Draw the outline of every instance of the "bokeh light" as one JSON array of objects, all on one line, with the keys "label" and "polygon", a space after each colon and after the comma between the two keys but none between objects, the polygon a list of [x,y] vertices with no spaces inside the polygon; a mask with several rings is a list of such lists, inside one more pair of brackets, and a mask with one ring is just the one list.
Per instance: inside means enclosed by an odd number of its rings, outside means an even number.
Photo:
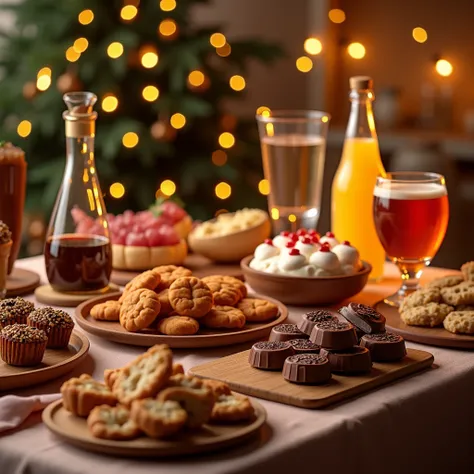
[{"label": "bokeh light", "polygon": [[158,27],[159,34],[166,37],[168,36],[172,36],[177,30],[177,26],[176,22],[172,19],[164,19],[159,25],[159,29]]},{"label": "bokeh light", "polygon": [[161,191],[163,195],[168,196],[168,197],[173,195],[176,191],[176,185],[172,180],[166,179],[161,183],[160,187],[160,191]]},{"label": "bokeh light", "polygon": [[344,22],[346,18],[345,12],[343,10],[339,9],[335,8],[337,9],[332,9],[328,12],[328,16],[330,20],[334,23],[339,24]]},{"label": "bokeh light", "polygon": [[44,67],[40,69],[37,74],[37,78],[38,78],[45,75],[51,77],[52,71],[50,67]]},{"label": "bokeh light", "polygon": [[221,57],[228,57],[231,53],[231,48],[230,44],[226,43],[224,46],[217,48],[216,49],[216,53]]},{"label": "bokeh light", "polygon": [[280,210],[276,208],[272,208],[271,211],[271,216],[273,220],[278,220],[280,216],[279,211]]},{"label": "bokeh light", "polygon": [[453,67],[451,63],[447,60],[443,59],[441,59],[436,62],[435,68],[438,74],[444,77],[450,76],[451,75],[453,71]]},{"label": "bokeh light", "polygon": [[174,0],[161,0],[160,3],[160,7],[162,11],[171,11],[175,9],[176,7],[176,1]]},{"label": "bokeh light", "polygon": [[295,214],[290,214],[288,217],[289,222],[293,223],[296,222],[297,218]]},{"label": "bokeh light", "polygon": [[88,40],[86,38],[82,37],[77,39],[76,39],[73,44],[73,46],[74,50],[78,53],[83,53],[87,48],[89,44]]},{"label": "bokeh light", "polygon": [[212,153],[212,163],[217,166],[224,166],[227,162],[227,153],[222,150],[217,150]]},{"label": "bokeh light", "polygon": [[218,48],[222,48],[226,43],[226,37],[221,33],[215,33],[210,36],[210,42],[213,47]]},{"label": "bokeh light", "polygon": [[30,121],[26,120],[22,120],[18,125],[17,128],[17,132],[19,136],[24,138],[30,135],[32,129],[32,125]]},{"label": "bokeh light", "polygon": [[124,50],[124,49],[123,45],[119,42],[113,42],[108,46],[107,50],[107,54],[110,58],[115,59],[119,57],[123,54]]},{"label": "bokeh light", "polygon": [[428,37],[427,33],[425,29],[421,27],[415,27],[412,32],[413,39],[419,43],[423,43],[427,41]]},{"label": "bokeh light", "polygon": [[296,66],[298,70],[305,73],[310,71],[313,67],[313,62],[310,57],[304,56],[300,56],[296,61]]},{"label": "bokeh light", "polygon": [[184,127],[186,123],[186,119],[184,115],[180,113],[176,113],[171,116],[170,121],[171,126],[176,129],[180,129]]},{"label": "bokeh light", "polygon": [[128,4],[130,5],[125,5],[121,10],[120,15],[123,20],[129,21],[135,18],[138,12],[138,10],[136,6],[132,5]]},{"label": "bokeh light", "polygon": [[270,108],[266,106],[261,106],[257,108],[256,113],[257,115],[261,115],[264,117],[269,117],[271,113],[271,112]]},{"label": "bokeh light", "polygon": [[195,87],[199,87],[200,86],[204,83],[205,79],[205,78],[204,74],[200,71],[199,70],[195,70],[190,72],[188,76],[188,80],[189,84]]},{"label": "bokeh light", "polygon": [[238,75],[234,75],[229,79],[229,84],[232,89],[236,91],[240,91],[244,89],[246,85],[245,79],[242,76]]},{"label": "bokeh light", "polygon": [[157,53],[155,52],[157,51],[152,51],[148,49],[149,50],[143,52],[141,56],[141,62],[142,66],[148,69],[155,67],[158,63],[159,58]]},{"label": "bokeh light", "polygon": [[123,184],[119,182],[116,182],[111,185],[109,189],[110,195],[114,198],[119,199],[123,197],[125,193],[125,188]]},{"label": "bokeh light", "polygon": [[354,43],[349,44],[347,50],[349,55],[354,59],[361,59],[365,56],[366,52],[365,48],[362,44],[358,42],[354,42]]},{"label": "bokeh light", "polygon": [[116,110],[118,106],[118,99],[112,94],[107,94],[102,100],[101,107],[104,112],[112,112]]},{"label": "bokeh light", "polygon": [[218,139],[219,145],[223,148],[231,148],[235,143],[235,138],[232,133],[228,132],[225,132],[221,133]]},{"label": "bokeh light", "polygon": [[143,88],[142,92],[142,96],[146,101],[151,102],[152,102],[158,99],[159,95],[159,90],[156,86],[152,85],[148,85]]},{"label": "bokeh light", "polygon": [[43,91],[47,90],[50,87],[51,83],[51,76],[47,75],[42,75],[37,78],[36,86],[38,90]]},{"label": "bokeh light", "polygon": [[231,187],[228,183],[224,182],[221,182],[216,185],[215,189],[215,193],[217,197],[223,200],[229,198],[231,194]]},{"label": "bokeh light", "polygon": [[139,140],[137,133],[133,132],[128,132],[123,135],[122,142],[123,146],[127,148],[132,148],[136,146],[138,144]]},{"label": "bokeh light", "polygon": [[83,25],[87,25],[91,23],[93,21],[94,17],[94,13],[90,9],[86,9],[79,13],[78,18],[79,23]]},{"label": "bokeh light", "polygon": [[270,193],[270,184],[268,180],[267,179],[263,179],[258,183],[258,187],[259,191],[262,195],[269,195]]},{"label": "bokeh light", "polygon": [[71,62],[75,62],[80,58],[81,54],[79,53],[71,46],[66,51],[65,55],[67,60]]},{"label": "bokeh light", "polygon": [[322,44],[320,40],[316,38],[309,38],[305,40],[304,45],[304,49],[308,54],[315,55],[321,53],[322,49]]}]

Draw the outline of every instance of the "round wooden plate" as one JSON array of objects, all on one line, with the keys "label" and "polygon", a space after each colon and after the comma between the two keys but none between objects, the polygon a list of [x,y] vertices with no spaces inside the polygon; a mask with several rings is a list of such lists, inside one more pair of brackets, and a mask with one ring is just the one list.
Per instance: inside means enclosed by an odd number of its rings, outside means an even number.
[{"label": "round wooden plate", "polygon": [[27,387],[57,378],[70,371],[85,358],[89,350],[90,345],[89,341],[85,335],[78,331],[73,331],[68,348],[55,350],[51,349],[46,349],[42,363],[35,367],[17,367],[11,366],[5,363],[0,359],[0,391]]},{"label": "round wooden plate", "polygon": [[198,431],[183,433],[169,440],[159,440],[143,437],[128,441],[118,441],[95,438],[90,433],[87,426],[86,419],[78,417],[63,409],[62,400],[58,400],[47,407],[43,412],[42,417],[43,421],[50,430],[67,442],[86,450],[111,455],[139,457],[145,456],[152,457],[160,457],[192,454],[213,451],[241,443],[256,434],[265,422],[266,418],[266,412],[262,405],[252,400],[256,414],[255,419],[249,422],[230,425],[206,425]]},{"label": "round wooden plate", "polygon": [[444,329],[442,326],[433,328],[427,327],[410,326],[405,324],[401,319],[399,313],[398,308],[389,305],[382,301],[375,304],[375,309],[384,315],[386,319],[386,329],[402,336],[407,340],[424,344],[443,347],[447,347],[465,349],[474,349],[474,336],[462,334],[454,334]]},{"label": "round wooden plate", "polygon": [[112,283],[108,287],[102,290],[80,293],[72,293],[54,291],[50,284],[37,287],[34,293],[37,300],[43,304],[67,307],[75,307],[93,297],[98,296],[109,295],[114,293],[119,290],[118,286]]},{"label": "round wooden plate", "polygon": [[288,315],[288,309],[280,302],[268,297],[257,295],[248,295],[251,297],[265,299],[277,305],[279,309],[279,315],[277,319],[263,323],[247,323],[243,329],[233,331],[227,330],[215,330],[203,328],[195,335],[179,336],[160,335],[150,330],[137,333],[128,332],[118,322],[98,321],[90,317],[90,310],[95,305],[110,300],[117,300],[121,293],[116,293],[110,295],[93,298],[78,306],[75,311],[76,321],[81,328],[90,333],[111,341],[133,345],[150,347],[156,344],[166,344],[173,348],[204,348],[224,346],[245,342],[261,338],[267,337],[272,327],[285,321]]},{"label": "round wooden plate", "polygon": [[36,273],[32,271],[20,268],[13,268],[12,272],[7,278],[7,282],[6,286],[7,290],[7,297],[13,297],[27,294],[33,292],[40,282],[40,276]]}]

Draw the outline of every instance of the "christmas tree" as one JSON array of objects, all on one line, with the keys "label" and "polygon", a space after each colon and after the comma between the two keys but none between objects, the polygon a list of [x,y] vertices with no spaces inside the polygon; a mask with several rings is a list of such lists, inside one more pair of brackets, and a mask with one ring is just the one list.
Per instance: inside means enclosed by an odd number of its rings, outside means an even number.
[{"label": "christmas tree", "polygon": [[248,61],[252,59],[270,63],[281,55],[280,47],[255,40],[228,41],[220,28],[201,28],[192,24],[191,7],[208,0],[71,0],[60,2],[53,0],[24,0],[19,3],[3,4],[0,8],[15,13],[15,30],[2,33],[0,64],[3,70],[0,99],[0,121],[3,125],[2,138],[14,142],[26,151],[29,168],[27,206],[31,210],[42,209],[47,219],[59,188],[65,161],[64,123],[61,115],[65,107],[62,98],[64,92],[86,89],[98,95],[98,116],[96,140],[96,160],[108,211],[119,212],[129,208],[135,210],[146,208],[158,197],[179,196],[187,205],[187,210],[196,218],[210,218],[219,207],[232,210],[245,206],[265,206],[265,200],[257,188],[262,175],[255,118],[238,119],[223,108],[230,98],[239,99],[244,92]]}]

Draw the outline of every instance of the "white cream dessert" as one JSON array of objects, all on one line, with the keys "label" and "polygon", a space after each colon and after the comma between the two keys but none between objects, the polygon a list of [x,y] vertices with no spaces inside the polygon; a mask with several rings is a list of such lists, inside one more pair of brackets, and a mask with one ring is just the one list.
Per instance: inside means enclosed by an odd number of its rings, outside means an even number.
[{"label": "white cream dessert", "polygon": [[285,248],[286,244],[291,241],[290,240],[289,235],[291,233],[287,232],[281,232],[280,234],[273,238],[273,245],[278,248],[281,249]]},{"label": "white cream dessert", "polygon": [[324,244],[325,243],[329,244],[329,245],[331,249],[337,245],[339,244],[339,242],[335,237],[334,233],[330,232],[327,232],[324,236],[320,238],[320,244]]},{"label": "white cream dessert", "polygon": [[360,270],[362,264],[360,260],[360,256],[358,251],[355,247],[351,246],[350,242],[345,241],[340,244],[336,245],[332,250],[333,253],[337,255],[342,267],[345,274],[353,274]]},{"label": "white cream dessert", "polygon": [[273,245],[272,239],[266,239],[263,243],[257,246],[254,253],[254,257],[250,263],[250,267],[257,270],[264,271],[269,267],[274,260],[274,258],[278,259],[280,253],[280,249]]},{"label": "white cream dessert", "polygon": [[319,243],[315,243],[313,239],[312,238],[308,236],[303,236],[305,237],[300,237],[300,239],[296,242],[295,247],[295,248],[299,250],[301,254],[305,256],[308,260],[313,253],[317,251],[320,247]]},{"label": "white cream dessert", "polygon": [[342,267],[337,255],[333,253],[330,249],[329,244],[325,243],[327,244],[322,244],[320,249],[311,255],[311,256],[308,262],[316,267],[316,276],[335,276],[342,275],[343,273]]}]

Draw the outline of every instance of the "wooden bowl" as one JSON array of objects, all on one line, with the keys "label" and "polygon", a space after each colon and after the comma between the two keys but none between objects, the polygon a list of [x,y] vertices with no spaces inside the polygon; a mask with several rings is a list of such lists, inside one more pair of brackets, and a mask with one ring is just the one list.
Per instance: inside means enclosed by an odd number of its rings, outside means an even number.
[{"label": "wooden bowl", "polygon": [[372,267],[368,262],[363,261],[363,268],[358,272],[352,275],[348,275],[329,277],[293,277],[281,275],[276,275],[255,270],[249,267],[249,263],[254,258],[252,254],[241,260],[241,267],[246,281],[255,292],[275,298],[286,304],[303,306],[314,305],[327,305],[337,303],[358,293],[364,288],[367,283]]},{"label": "wooden bowl", "polygon": [[271,225],[268,217],[257,225],[231,234],[213,237],[196,237],[195,231],[191,232],[188,237],[188,243],[193,252],[200,254],[216,262],[238,262],[247,255],[254,252],[255,248],[267,238],[268,238],[271,232]]}]

